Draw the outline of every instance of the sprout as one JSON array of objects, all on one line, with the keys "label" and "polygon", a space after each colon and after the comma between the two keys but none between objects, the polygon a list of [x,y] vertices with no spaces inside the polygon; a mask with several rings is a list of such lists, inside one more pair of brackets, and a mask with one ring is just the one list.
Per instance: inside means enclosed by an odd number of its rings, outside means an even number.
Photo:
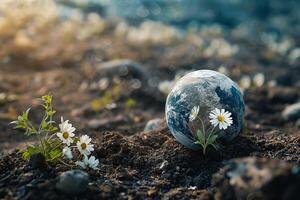
[{"label": "sprout", "polygon": [[[214,129],[219,126],[219,131],[223,129],[224,130],[225,130],[230,126],[233,124],[233,119],[232,121],[231,113],[222,109],[220,109],[216,108],[209,113],[209,116],[210,126],[206,128],[204,122],[206,121],[202,119],[198,116],[199,110],[199,106],[194,106],[192,110],[191,111],[189,118],[189,122],[192,123],[191,126],[190,131],[195,134],[195,140],[196,140],[195,144],[199,144],[202,148],[203,150],[203,154],[205,155],[207,147],[211,145],[215,148],[217,148],[216,143],[216,141],[218,137],[218,131]],[[199,129],[195,129],[197,121],[196,119],[200,121],[201,125]]]},{"label": "sprout", "polygon": [[[27,136],[33,135],[37,136],[40,142],[37,144],[28,146],[26,150],[23,153],[23,158],[27,159],[33,154],[37,153],[41,153],[45,158],[47,162],[51,162],[55,164],[60,163],[67,166],[72,168],[74,166],[74,162],[66,161],[65,163],[64,158],[71,160],[73,159],[73,155],[72,148],[77,149],[82,155],[77,156],[75,159],[80,160],[84,155],[84,162],[80,162],[75,162],[76,165],[83,166],[84,163],[91,168],[96,170],[99,163],[99,160],[92,156],[88,159],[86,155],[90,155],[93,150],[94,152],[93,144],[90,143],[92,139],[88,136],[84,135],[79,138],[75,136],[74,131],[76,130],[70,122],[69,124],[69,120],[65,120],[61,116],[61,123],[57,126],[59,126],[59,132],[57,132],[58,128],[54,125],[57,123],[53,121],[53,117],[56,112],[52,106],[52,95],[46,95],[41,98],[42,102],[41,106],[44,108],[44,116],[41,121],[38,127],[34,126],[32,122],[29,119],[29,113],[30,109],[28,109],[19,116],[16,121],[11,122],[11,124],[15,124],[15,128],[24,129]],[[75,142],[78,142],[76,147]]]}]

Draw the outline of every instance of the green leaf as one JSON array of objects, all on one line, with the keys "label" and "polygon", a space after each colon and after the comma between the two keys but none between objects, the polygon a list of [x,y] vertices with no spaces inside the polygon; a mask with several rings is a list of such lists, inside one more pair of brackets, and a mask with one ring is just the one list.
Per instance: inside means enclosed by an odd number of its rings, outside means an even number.
[{"label": "green leaf", "polygon": [[24,151],[22,154],[22,156],[24,159],[28,159],[30,157],[30,153],[28,151]]},{"label": "green leaf", "polygon": [[218,147],[214,144],[212,143],[211,145],[216,149],[218,149]]},{"label": "green leaf", "polygon": [[57,111],[50,109],[52,110],[46,111],[46,114],[49,116],[53,116],[56,112]]},{"label": "green leaf", "polygon": [[43,100],[45,104],[47,104],[51,105],[52,103],[52,95],[44,95],[43,97],[42,95],[42,100]]},{"label": "green leaf", "polygon": [[62,151],[58,148],[54,149],[49,152],[50,159],[53,160],[61,156],[62,155]]},{"label": "green leaf", "polygon": [[48,129],[49,131],[53,132],[57,130],[58,130],[58,128],[54,126],[50,125]]},{"label": "green leaf", "polygon": [[29,158],[31,154],[37,153],[41,152],[40,151],[39,147],[30,145],[26,148],[28,149],[26,150],[22,153],[22,157],[25,159],[28,159]]},{"label": "green leaf", "polygon": [[208,143],[211,144],[215,143],[216,139],[217,139],[218,135],[213,135],[209,138],[208,139]]},{"label": "green leaf", "polygon": [[81,140],[80,139],[79,137],[74,137],[73,140],[74,143],[76,143]]},{"label": "green leaf", "polygon": [[205,135],[199,128],[197,131],[197,139],[201,145],[201,143],[204,144],[205,142]]},{"label": "green leaf", "polygon": [[48,125],[46,121],[43,120],[41,123],[41,127],[42,129],[46,129]]},{"label": "green leaf", "polygon": [[26,127],[25,135],[26,135],[30,136],[31,135],[39,133],[38,132],[36,129],[29,127],[26,126],[25,129]]},{"label": "green leaf", "polygon": [[29,112],[31,109],[32,108],[28,108],[25,113],[26,119],[27,121]]}]

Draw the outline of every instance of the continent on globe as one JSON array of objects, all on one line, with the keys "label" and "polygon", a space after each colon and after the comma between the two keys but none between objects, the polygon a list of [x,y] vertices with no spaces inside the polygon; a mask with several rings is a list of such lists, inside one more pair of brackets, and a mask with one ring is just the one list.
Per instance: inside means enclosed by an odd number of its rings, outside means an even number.
[{"label": "continent on globe", "polygon": [[218,140],[223,141],[230,141],[239,134],[243,124],[245,106],[242,94],[237,85],[228,77],[218,72],[210,70],[199,70],[187,74],[177,82],[167,98],[165,111],[167,124],[171,132],[178,142],[191,149],[196,150],[200,149],[199,145],[195,144],[195,136],[191,131],[189,124],[189,116],[193,107],[198,105],[200,108],[199,114],[202,119],[207,119],[205,124],[208,125],[208,116],[211,111],[216,108],[220,109],[224,109],[232,114],[233,124],[225,130],[218,131]]}]

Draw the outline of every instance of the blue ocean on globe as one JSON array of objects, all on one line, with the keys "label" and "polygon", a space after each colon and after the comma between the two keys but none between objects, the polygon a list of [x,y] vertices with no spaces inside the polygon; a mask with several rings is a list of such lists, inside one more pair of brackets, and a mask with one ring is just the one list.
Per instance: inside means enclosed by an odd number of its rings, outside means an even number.
[{"label": "blue ocean on globe", "polygon": [[201,147],[194,143],[196,139],[190,130],[188,123],[189,123],[189,116],[191,111],[194,106],[200,106],[200,113],[201,117],[208,117],[210,111],[216,108],[223,109],[232,113],[233,124],[225,130],[219,131],[218,134],[218,140],[225,141],[230,141],[238,135],[243,125],[243,122],[245,106],[242,94],[237,85],[228,77],[218,72],[210,70],[199,70],[187,74],[177,82],[167,98],[165,111],[167,124],[171,132],[178,142],[191,149],[197,150]]}]

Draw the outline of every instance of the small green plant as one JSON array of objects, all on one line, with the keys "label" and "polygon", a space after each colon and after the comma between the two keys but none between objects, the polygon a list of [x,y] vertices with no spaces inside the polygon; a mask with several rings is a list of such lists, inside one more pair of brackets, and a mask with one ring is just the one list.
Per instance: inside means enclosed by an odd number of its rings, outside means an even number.
[{"label": "small green plant", "polygon": [[[29,118],[30,108],[17,117],[17,121],[10,122],[15,125],[14,128],[23,129],[26,136],[36,136],[39,141],[37,144],[27,146],[27,148],[22,154],[25,159],[29,158],[33,154],[37,153],[41,153],[44,157],[47,162],[57,163],[61,163],[68,166],[73,167],[77,165],[83,168],[89,167],[93,169],[98,169],[99,160],[92,156],[88,157],[94,149],[91,143],[91,138],[86,135],[80,137],[76,137],[74,133],[75,129],[71,123],[69,123],[69,120],[63,120],[63,117],[61,117],[61,122],[57,128],[56,123],[53,118],[56,113],[57,112],[53,109],[52,102],[52,95],[46,95],[41,97],[41,105],[43,109],[44,115],[38,126],[34,125]],[[75,159],[84,159],[81,161],[74,161],[73,156],[73,152],[75,148],[81,154]]]},{"label": "small green plant", "polygon": [[128,98],[125,103],[125,109],[128,110],[137,105],[137,101],[136,100],[132,98]]},{"label": "small green plant", "polygon": [[[203,152],[205,156],[207,148],[211,145],[217,150],[216,141],[218,137],[218,131],[227,129],[228,127],[232,125],[233,121],[231,115],[231,113],[222,109],[215,108],[214,110],[209,113],[210,125],[207,129],[204,122],[198,115],[199,111],[199,106],[194,106],[192,110],[191,111],[189,118],[189,122],[191,123],[190,130],[195,136],[195,144],[201,145]],[[196,128],[197,123],[197,119],[200,123],[200,128]],[[214,129],[219,126],[219,130]]]}]

